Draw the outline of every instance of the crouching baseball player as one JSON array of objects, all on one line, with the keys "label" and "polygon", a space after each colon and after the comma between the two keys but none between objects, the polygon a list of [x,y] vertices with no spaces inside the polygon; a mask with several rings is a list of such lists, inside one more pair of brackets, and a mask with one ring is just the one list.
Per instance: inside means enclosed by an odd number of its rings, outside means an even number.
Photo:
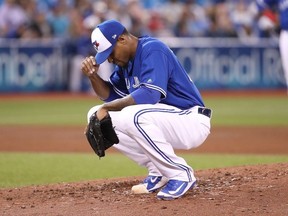
[{"label": "crouching baseball player", "polygon": [[[101,105],[92,107],[88,113],[88,125],[86,131],[87,138],[92,148],[99,157],[103,157],[107,148],[113,146],[138,164],[147,168],[148,176],[138,185],[132,186],[132,192],[136,194],[157,192],[157,199],[169,200],[179,198],[195,185],[196,181],[193,170],[184,159],[175,154],[174,149],[189,149],[197,147],[202,144],[210,133],[210,126],[211,110],[205,106],[198,90],[171,50],[163,42],[148,36],[136,37],[129,33],[123,25],[115,20],[108,20],[98,25],[91,34],[92,43],[97,52],[96,56],[87,57],[82,64],[82,71],[90,80],[93,88],[98,97],[105,102]],[[97,73],[100,66],[105,60],[115,65],[114,70],[110,77],[109,81],[104,81]]]}]

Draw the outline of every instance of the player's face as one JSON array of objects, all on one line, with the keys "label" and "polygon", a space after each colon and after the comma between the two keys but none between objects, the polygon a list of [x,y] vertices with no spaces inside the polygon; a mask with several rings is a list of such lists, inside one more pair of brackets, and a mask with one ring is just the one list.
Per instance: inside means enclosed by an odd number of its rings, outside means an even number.
[{"label": "player's face", "polygon": [[129,49],[127,49],[127,44],[122,42],[118,41],[115,46],[112,52],[108,58],[108,62],[111,63],[115,64],[121,67],[124,67],[128,64],[130,56]]}]

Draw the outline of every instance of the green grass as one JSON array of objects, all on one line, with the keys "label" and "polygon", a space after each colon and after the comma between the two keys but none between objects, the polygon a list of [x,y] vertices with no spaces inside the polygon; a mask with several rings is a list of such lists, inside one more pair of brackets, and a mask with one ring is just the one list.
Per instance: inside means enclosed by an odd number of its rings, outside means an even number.
[{"label": "green grass", "polygon": [[[98,179],[123,177],[132,176],[146,176],[146,169],[140,167],[123,155],[115,153],[111,153],[110,155],[99,160],[97,156],[93,154],[61,154],[43,153],[39,154],[27,153],[0,153],[0,188],[5,188],[18,187],[30,185],[38,185],[51,183],[68,182],[75,182]],[[288,157],[284,155],[229,155],[215,154],[211,155],[207,154],[181,154],[182,157],[186,159],[187,163],[191,165],[195,170],[235,166],[255,164],[264,164],[271,163],[288,162]]]},{"label": "green grass", "polygon": [[6,100],[0,101],[0,124],[11,125],[65,125],[73,125],[86,124],[86,115],[88,111],[91,107],[96,105],[100,103],[100,101],[94,98],[86,97],[84,99],[66,98],[62,100],[58,99],[48,98],[44,98],[42,99],[37,98],[35,101],[31,98],[24,100]]},{"label": "green grass", "polygon": [[213,108],[213,113],[212,124],[217,126],[218,125],[232,126],[239,125],[243,126],[247,125],[262,126],[270,125],[287,126],[288,124],[288,97],[284,95],[281,97],[277,97],[271,96],[255,98],[248,97],[223,97],[225,98],[217,97],[206,98],[206,106]]},{"label": "green grass", "polygon": [[36,184],[43,184],[61,182],[74,182],[92,179],[107,178],[115,176],[140,175],[142,170],[135,164],[127,158],[119,154],[115,154],[112,156],[103,158],[100,160],[95,154],[70,154],[36,153],[0,153],[0,187],[9,187],[22,186]]},{"label": "green grass", "polygon": [[[26,153],[0,153],[0,187],[16,187],[28,185],[42,184],[62,182],[73,182],[96,179],[145,175],[146,171],[124,156],[119,154],[115,154],[105,157],[100,160],[93,154],[52,154],[44,153],[40,154]],[[74,98],[70,97],[63,99],[48,97],[33,99],[33,97],[24,98],[0,100],[0,126],[11,125],[82,125],[86,125],[86,114],[90,107],[100,103],[93,97]],[[276,97],[269,95],[266,97],[226,97],[216,96],[204,98],[207,106],[213,109],[212,125],[215,126],[277,126],[288,126],[288,99],[286,95]],[[204,169],[251,164],[288,162],[288,155],[231,155],[215,154],[211,155],[207,154],[188,154],[183,156],[194,169]]]},{"label": "green grass", "polygon": [[[82,99],[70,97],[63,100],[43,97],[43,99],[38,98],[34,101],[32,97],[25,100],[0,100],[0,124],[9,125],[21,124],[19,125],[32,124],[37,125],[41,124],[48,125],[73,125],[86,124],[86,114],[91,106],[101,103],[93,97],[85,97]],[[262,126],[269,125],[288,126],[288,99],[286,95],[276,97],[269,95],[271,96],[254,98],[250,97],[209,97],[205,98],[206,106],[211,107],[213,110],[212,124],[215,126],[220,125],[249,125]]]}]

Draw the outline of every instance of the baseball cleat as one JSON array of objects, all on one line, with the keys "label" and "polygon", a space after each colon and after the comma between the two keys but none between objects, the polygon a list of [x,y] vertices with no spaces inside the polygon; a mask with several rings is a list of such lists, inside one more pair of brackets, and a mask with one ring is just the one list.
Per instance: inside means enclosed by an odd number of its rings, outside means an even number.
[{"label": "baseball cleat", "polygon": [[151,193],[156,191],[158,189],[165,185],[167,183],[168,179],[164,177],[160,176],[152,176],[150,175],[146,177],[142,183],[137,185],[133,186],[131,190],[133,192],[131,193],[138,194]]},{"label": "baseball cleat", "polygon": [[177,180],[172,180],[174,179],[169,180],[165,187],[161,189],[161,191],[157,193],[157,198],[163,200],[172,200],[180,197],[186,193],[189,189],[193,188],[196,182],[195,176],[192,181],[189,182]]}]

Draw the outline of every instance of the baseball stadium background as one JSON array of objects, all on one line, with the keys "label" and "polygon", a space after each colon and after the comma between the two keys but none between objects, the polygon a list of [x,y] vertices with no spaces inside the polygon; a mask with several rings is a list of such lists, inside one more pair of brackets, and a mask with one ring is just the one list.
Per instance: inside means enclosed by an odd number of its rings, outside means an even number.
[{"label": "baseball stadium background", "polygon": [[[227,89],[231,90],[238,89],[244,90],[251,89],[285,89],[285,78],[283,72],[279,50],[277,41],[269,39],[264,39],[251,43],[242,42],[237,39],[221,39],[217,38],[213,39],[205,38],[160,38],[170,46],[193,80],[200,89],[205,90],[220,90]],[[1,84],[0,89],[1,93],[34,92],[48,92],[87,91],[89,90],[89,81],[82,77],[71,73],[76,69],[71,67],[78,64],[73,64],[75,60],[69,51],[69,45],[64,41],[60,40],[45,42],[41,41],[25,41],[1,39],[0,44],[1,48],[0,53],[0,80]],[[72,79],[78,79],[78,89],[71,87],[71,83],[76,81]],[[80,68],[78,68],[77,73],[79,73]]]},{"label": "baseball stadium background", "polygon": [[[244,6],[245,17],[249,17],[248,8],[252,1],[163,1],[75,1],[30,0],[14,2],[18,8],[18,15],[30,17],[35,23],[20,23],[17,30],[13,29],[4,34],[3,21],[0,22],[0,215],[116,215],[141,215],[140,212],[163,215],[179,214],[190,215],[189,211],[203,215],[264,215],[287,215],[288,209],[286,200],[288,177],[288,100],[278,43],[276,11],[267,11],[260,19],[249,22],[243,18],[242,28],[240,20],[232,16],[238,13],[236,5]],[[175,205],[163,204],[153,196],[132,196],[129,192],[130,187],[146,176],[146,170],[112,149],[108,150],[106,157],[99,160],[91,150],[83,133],[86,122],[86,114],[90,107],[101,103],[92,92],[88,80],[80,74],[80,64],[85,55],[94,54],[90,47],[89,34],[90,28],[100,21],[111,17],[116,18],[129,26],[129,30],[137,35],[143,32],[159,38],[170,46],[202,93],[206,106],[213,109],[212,126],[211,134],[201,147],[188,151],[178,151],[195,170],[199,185]],[[198,12],[198,20],[204,8],[205,17],[197,23],[186,22],[192,26],[185,34],[174,27],[181,23],[187,23],[175,16],[182,3]],[[45,25],[51,21],[51,28],[56,28],[48,35],[40,34],[35,26],[43,15],[47,18]],[[223,30],[216,32],[208,31],[212,10],[215,21],[219,15],[218,29]],[[4,3],[12,1],[0,0],[0,21]],[[231,28],[220,28],[229,25],[222,16],[230,21]],[[243,35],[243,29],[247,29],[247,24],[250,29]],[[57,21],[63,25],[56,26]]]}]

